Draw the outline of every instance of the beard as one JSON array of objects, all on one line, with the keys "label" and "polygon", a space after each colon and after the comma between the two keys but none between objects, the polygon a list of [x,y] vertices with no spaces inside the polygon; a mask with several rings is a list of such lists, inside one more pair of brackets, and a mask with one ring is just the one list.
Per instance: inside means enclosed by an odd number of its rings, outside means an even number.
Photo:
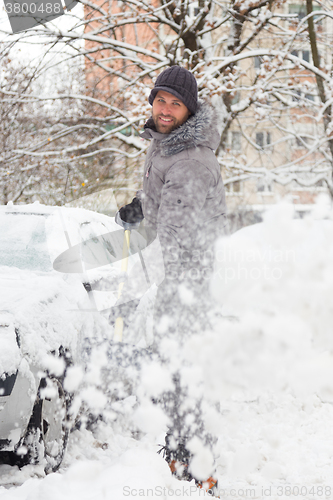
[{"label": "beard", "polygon": [[[155,126],[156,130],[160,133],[168,134],[174,130],[179,127],[187,120],[188,116],[183,120],[178,120],[172,116],[168,116],[153,114],[152,116]],[[171,121],[163,123],[160,119],[160,117],[164,118]]]}]

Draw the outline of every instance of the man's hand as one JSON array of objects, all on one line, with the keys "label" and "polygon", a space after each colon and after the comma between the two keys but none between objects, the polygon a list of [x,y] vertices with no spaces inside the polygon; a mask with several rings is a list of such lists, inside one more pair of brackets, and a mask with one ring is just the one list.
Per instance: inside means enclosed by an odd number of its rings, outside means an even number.
[{"label": "man's hand", "polygon": [[140,200],[136,197],[135,197],[130,204],[124,206],[120,208],[119,213],[120,217],[123,221],[131,224],[141,222],[144,217],[143,214]]}]

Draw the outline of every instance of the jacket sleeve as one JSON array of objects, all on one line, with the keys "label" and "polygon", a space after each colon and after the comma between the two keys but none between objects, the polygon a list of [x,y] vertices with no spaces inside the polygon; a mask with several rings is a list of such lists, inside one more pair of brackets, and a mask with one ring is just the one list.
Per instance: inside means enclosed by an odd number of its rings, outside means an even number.
[{"label": "jacket sleeve", "polygon": [[200,236],[198,229],[202,220],[202,210],[214,181],[213,175],[203,164],[195,160],[188,159],[177,162],[170,168],[166,176],[164,185],[162,190],[157,222],[157,232],[162,246],[167,275],[171,272],[178,273],[181,260],[181,253],[185,251],[191,251],[200,244]]}]

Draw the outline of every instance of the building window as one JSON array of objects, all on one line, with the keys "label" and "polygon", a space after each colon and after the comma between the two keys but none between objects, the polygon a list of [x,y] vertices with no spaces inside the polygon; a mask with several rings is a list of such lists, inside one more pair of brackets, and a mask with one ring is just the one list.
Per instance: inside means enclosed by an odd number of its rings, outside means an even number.
[{"label": "building window", "polygon": [[255,69],[260,69],[262,64],[263,64],[272,60],[272,57],[268,56],[255,56],[254,59],[254,65]]},{"label": "building window", "polygon": [[240,92],[238,91],[237,90],[235,94],[233,98],[232,96],[231,102],[231,105],[237,104],[240,100]]},{"label": "building window", "polygon": [[305,148],[307,143],[309,143],[308,137],[304,136],[298,136],[300,137],[296,137],[296,144],[297,148]]},{"label": "building window", "polygon": [[307,62],[310,62],[310,51],[308,50],[302,50],[302,59]]},{"label": "building window", "polygon": [[225,186],[226,192],[226,194],[233,195],[241,195],[242,193],[242,185],[241,181],[234,181],[234,182],[226,184]]},{"label": "building window", "polygon": [[326,190],[327,188],[327,182],[323,179],[319,181],[315,184],[315,188],[318,190]]},{"label": "building window", "polygon": [[291,187],[293,191],[303,191],[311,193],[321,191],[327,191],[327,184],[325,180],[323,179],[313,184],[310,183],[311,177],[308,175],[303,175],[300,177],[300,181],[302,180],[307,181],[305,186],[301,184],[303,183],[299,183],[295,180],[292,182]]},{"label": "building window", "polygon": [[240,193],[241,191],[241,183],[240,181],[236,181],[232,184],[233,186],[233,192],[236,193]]},{"label": "building window", "polygon": [[304,18],[307,15],[306,10],[306,5],[304,4],[290,4],[289,7],[289,14],[295,14],[297,15],[297,19],[300,20]]},{"label": "building window", "polygon": [[[289,7],[289,14],[296,14],[297,18],[293,19],[296,20],[300,21],[301,20],[307,15],[306,2],[305,2],[301,4],[290,4]],[[320,10],[321,10],[321,6],[315,5],[313,7],[313,11]],[[314,16],[314,20],[318,19],[319,16]],[[321,24],[322,20],[319,20],[318,24]]]},{"label": "building window", "polygon": [[241,151],[241,133],[238,131],[232,131],[231,134],[231,149],[238,152]]},{"label": "building window", "polygon": [[292,94],[292,101],[297,102],[304,105],[308,104],[310,104],[305,102],[308,101],[315,102],[316,100],[316,96],[315,92],[311,93],[306,93],[302,92],[299,90],[294,90]]},{"label": "building window", "polygon": [[292,101],[298,102],[300,100],[301,96],[301,91],[299,90],[295,90],[297,91],[293,91],[292,97]]},{"label": "building window", "polygon": [[272,192],[272,182],[266,178],[264,177],[257,180],[257,191],[261,193],[262,194],[271,194]]},{"label": "building window", "polygon": [[258,147],[263,148],[270,145],[271,143],[271,133],[269,132],[257,132],[255,137],[255,141]]},{"label": "building window", "polygon": [[291,51],[291,55],[292,55],[301,59],[307,62],[310,62],[310,50],[296,50],[296,49]]},{"label": "building window", "polygon": [[200,9],[197,1],[196,1],[189,3],[189,4],[187,12],[187,16],[188,15],[190,19],[194,19],[199,13]]},{"label": "building window", "polygon": [[264,146],[264,133],[262,132],[257,132],[256,135],[256,144],[261,148],[265,147]]},{"label": "building window", "polygon": [[266,134],[266,145],[270,145],[271,143],[271,134],[272,133],[268,132]]}]

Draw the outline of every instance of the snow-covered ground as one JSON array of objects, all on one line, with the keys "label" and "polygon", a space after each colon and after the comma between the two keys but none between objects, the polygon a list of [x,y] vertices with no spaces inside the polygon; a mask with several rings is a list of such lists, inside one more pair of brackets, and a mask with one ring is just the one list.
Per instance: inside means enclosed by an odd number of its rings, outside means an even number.
[{"label": "snow-covered ground", "polygon": [[[333,214],[327,200],[321,200],[312,214],[301,221],[293,219],[293,207],[287,203],[278,204],[266,214],[263,223],[242,230],[218,243],[216,250],[216,269],[212,285],[212,294],[223,307],[224,317],[215,316],[213,328],[189,339],[183,349],[178,349],[180,362],[187,361],[184,373],[192,383],[189,390],[205,396],[205,421],[208,429],[219,437],[215,448],[216,470],[221,498],[265,498],[269,499],[290,498],[320,499],[333,497],[333,331]],[[98,425],[93,432],[84,428],[72,433],[63,465],[58,472],[45,476],[41,467],[28,466],[20,470],[16,467],[0,466],[0,500],[91,500],[135,498],[208,497],[208,493],[197,489],[193,483],[181,482],[172,476],[162,456],[157,453],[163,441],[166,420],[148,403],[133,411],[134,398],[130,396],[123,404],[122,418],[112,418]],[[168,375],[156,366],[145,372],[140,389],[151,395],[166,386]],[[134,424],[142,429],[141,435],[135,439],[131,430]],[[198,466],[205,467],[203,451]]]}]

